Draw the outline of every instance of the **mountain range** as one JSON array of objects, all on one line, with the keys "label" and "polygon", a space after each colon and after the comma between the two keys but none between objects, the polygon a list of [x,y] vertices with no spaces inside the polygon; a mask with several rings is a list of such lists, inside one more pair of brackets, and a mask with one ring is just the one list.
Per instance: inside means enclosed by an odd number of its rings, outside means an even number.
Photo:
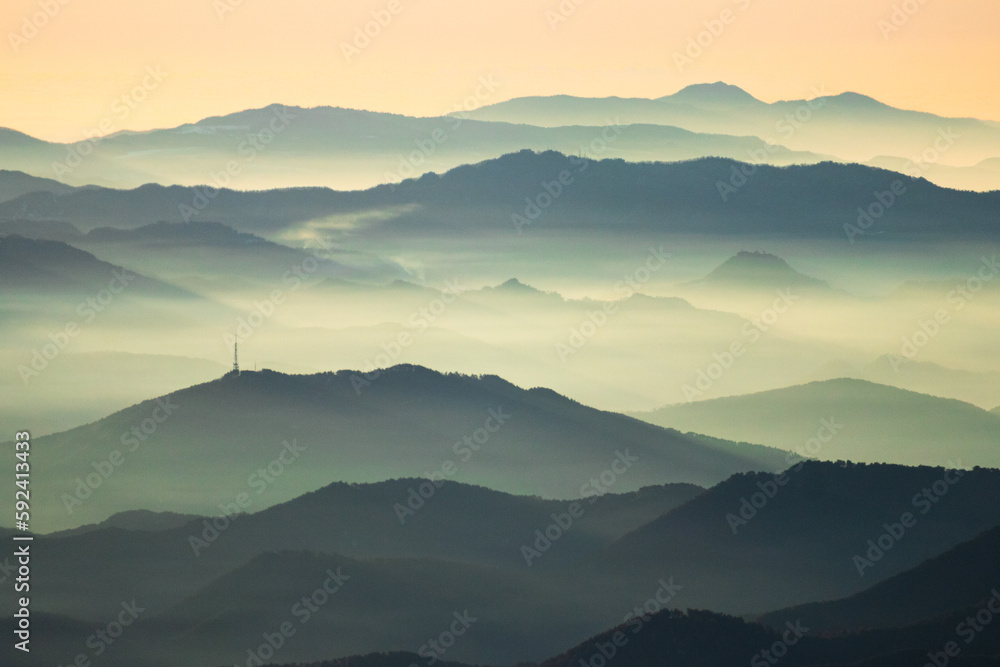
[{"label": "mountain range", "polygon": [[[1000,667],[1000,430],[1000,263],[1000,123],[899,110],[866,95],[813,88],[795,100],[766,102],[721,82],[694,85],[657,99],[480,96],[481,109],[428,118],[341,108],[271,105],[170,127],[56,144],[0,127],[0,433],[30,433],[30,512],[0,534],[8,542],[30,534],[30,600],[0,596],[0,631],[10,637],[30,622],[33,651],[0,650],[2,665],[414,667],[639,667],[736,665],[806,667]],[[24,550],[0,556],[0,584],[25,577]],[[0,492],[29,499],[23,474],[0,481]],[[29,449],[18,444],[18,472],[28,468]]]},{"label": "mountain range", "polygon": [[[842,652],[856,661],[873,652],[942,645],[968,612],[987,599],[996,583],[992,543],[996,540],[997,470],[968,471],[810,462],[781,476],[757,473],[737,475],[706,491],[689,485],[655,486],[628,493],[607,493],[581,502],[582,512],[568,502],[510,495],[459,483],[404,479],[371,484],[336,483],[271,508],[246,507],[247,513],[190,520],[167,515],[133,514],[88,530],[35,537],[33,618],[46,629],[47,649],[62,663],[84,649],[77,619],[108,619],[126,607],[142,609],[141,620],[113,650],[117,660],[160,665],[221,665],[243,660],[288,620],[295,629],[279,654],[282,661],[315,662],[326,657],[406,650],[427,658],[429,643],[459,617],[467,621],[446,657],[470,663],[508,664],[552,658],[551,665],[594,652],[617,630],[628,630],[634,665],[682,648],[698,664],[717,664],[716,644],[750,657],[773,644],[790,622],[806,628],[813,644],[797,658],[804,665],[842,664],[816,660]],[[752,616],[761,626],[715,613],[673,610],[711,607],[743,613],[826,597],[847,600]],[[869,628],[901,627],[869,633],[828,638],[856,608],[878,598],[860,617]],[[925,512],[909,496],[944,479],[958,480]],[[865,558],[895,522],[893,544],[858,571],[857,552]],[[747,501],[757,510],[733,531],[729,514],[744,516],[742,501],[760,493],[765,501]],[[424,502],[400,522],[394,505],[408,503],[411,490]],[[915,525],[896,511],[908,511],[917,517]],[[312,608],[297,602],[316,594]],[[977,652],[994,645],[984,640]]]},{"label": "mountain range", "polygon": [[[697,132],[719,132],[760,137],[796,150],[832,155],[855,162],[885,161],[885,155],[900,158],[893,163],[909,164],[909,170],[927,171],[919,163],[933,163],[970,167],[1000,155],[1000,127],[992,123],[969,118],[946,118],[927,113],[897,109],[865,95],[849,92],[833,95],[815,87],[808,98],[766,103],[735,86],[719,83],[691,85],[674,94],[655,99],[585,98],[568,96],[524,97],[488,105],[470,112],[469,117],[485,121],[523,123],[552,127],[571,125],[592,125],[612,113],[623,123],[645,123],[674,126]],[[996,189],[999,185],[995,180],[989,189]],[[938,155],[932,160],[927,158],[932,152]]]},{"label": "mountain range", "polygon": [[132,188],[153,181],[164,184],[230,186],[245,189],[303,186],[331,186],[341,189],[362,189],[497,156],[519,149],[556,150],[572,154],[596,154],[632,160],[684,160],[712,155],[741,159],[758,154],[773,164],[810,163],[825,157],[774,146],[757,137],[697,133],[675,127],[648,125],[621,126],[612,114],[589,127],[546,128],[522,124],[489,122],[453,117],[422,118],[333,107],[306,108],[273,104],[166,129],[120,133],[63,145],[34,139],[12,130],[0,130],[0,166],[78,185],[92,184]]},{"label": "mountain range", "polygon": [[522,151],[453,170],[359,192],[339,192],[323,188],[301,188],[260,192],[242,192],[150,184],[131,190],[88,188],[61,194],[43,191],[24,194],[0,204],[0,219],[58,220],[71,223],[84,230],[105,226],[131,228],[161,221],[203,220],[221,222],[244,232],[273,233],[323,219],[351,221],[352,234],[416,235],[479,231],[526,234],[566,229],[587,230],[627,229],[639,232],[809,239],[883,240],[990,239],[995,235],[999,192],[977,193],[944,189],[926,181],[867,166],[824,163],[784,167],[752,166],[743,173],[744,163],[718,157],[671,163],[634,163],[605,159],[597,161],[551,152]]},{"label": "mountain range", "polygon": [[816,88],[808,99],[764,103],[738,87],[720,83],[693,85],[658,99],[584,98],[565,96],[517,98],[446,116],[424,118],[333,107],[304,108],[277,104],[209,118],[171,128],[138,132],[126,131],[73,143],[49,143],[9,129],[0,130],[0,166],[70,183],[133,187],[153,181],[165,184],[231,186],[246,189],[315,185],[355,190],[500,156],[519,149],[549,150],[638,161],[673,161],[715,156],[766,164],[806,164],[828,159],[863,162],[929,178],[940,184],[963,189],[997,189],[995,157],[1000,153],[1000,128],[989,122],[896,109],[859,93],[828,94]]}]

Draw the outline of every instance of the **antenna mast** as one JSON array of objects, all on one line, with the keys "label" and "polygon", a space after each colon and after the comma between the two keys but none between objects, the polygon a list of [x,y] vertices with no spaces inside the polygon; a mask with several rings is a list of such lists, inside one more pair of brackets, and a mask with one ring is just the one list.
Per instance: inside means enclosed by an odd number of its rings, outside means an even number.
[{"label": "antenna mast", "polygon": [[233,372],[239,375],[240,371],[238,361],[238,339],[234,337],[234,359]]}]

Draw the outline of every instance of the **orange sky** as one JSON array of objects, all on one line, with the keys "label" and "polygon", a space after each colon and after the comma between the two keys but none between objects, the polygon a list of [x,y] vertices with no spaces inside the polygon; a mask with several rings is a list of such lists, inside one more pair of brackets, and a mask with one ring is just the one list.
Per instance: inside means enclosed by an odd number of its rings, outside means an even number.
[{"label": "orange sky", "polygon": [[[475,93],[481,76],[501,84],[477,105],[520,96],[564,93],[585,96],[660,97],[691,83],[721,80],[738,85],[765,101],[808,97],[815,86],[835,94],[848,90],[865,93],[897,107],[1000,120],[1000,2],[993,0],[653,0],[214,0],[4,0],[0,15],[5,44],[0,49],[0,124],[49,140],[71,141],[109,121],[115,130],[163,127],[275,102],[305,106],[332,105],[422,115],[446,113]],[[704,34],[704,52],[680,69],[673,55],[720,15],[729,21],[717,36]],[[369,45],[347,58],[342,49],[374,13],[391,18]],[[878,22],[891,20],[894,5],[912,9],[894,32],[884,35]],[[147,68],[167,73],[160,82],[147,76]]]}]

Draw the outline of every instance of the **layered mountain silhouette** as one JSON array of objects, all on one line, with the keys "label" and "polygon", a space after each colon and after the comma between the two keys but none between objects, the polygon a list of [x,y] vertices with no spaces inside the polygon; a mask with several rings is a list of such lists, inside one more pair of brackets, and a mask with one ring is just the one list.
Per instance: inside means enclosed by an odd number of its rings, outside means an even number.
[{"label": "layered mountain silhouette", "polygon": [[[809,98],[768,103],[758,100],[738,87],[719,82],[712,84],[697,84],[657,99],[587,98],[564,96],[518,98],[482,107],[469,113],[470,117],[482,120],[533,124],[554,127],[574,124],[591,125],[612,114],[624,123],[645,123],[675,126],[698,132],[721,132],[751,135],[771,140],[794,149],[811,151],[861,163],[879,156],[894,156],[912,170],[924,152],[938,144],[940,161],[948,165],[972,165],[1000,154],[1000,127],[988,122],[966,118],[946,118],[927,113],[897,109],[865,95],[849,92],[833,95],[814,89]],[[995,182],[987,189],[996,189],[1000,184]]]},{"label": "layered mountain silhouette", "polygon": [[[695,85],[658,99],[525,97],[429,119],[340,108],[271,105],[168,128],[56,144],[0,127],[0,432],[30,434],[30,601],[0,597],[0,631],[11,637],[26,624],[14,610],[31,607],[32,655],[7,648],[0,663],[45,665],[371,667],[630,667],[760,665],[799,667],[1000,667],[1000,367],[996,366],[1000,268],[992,249],[1000,237],[1000,123],[903,111],[863,94],[802,90],[803,99],[768,102],[719,81]],[[12,551],[0,556],[0,582],[11,586],[29,565]],[[0,537],[18,546],[29,527],[19,518]],[[7,474],[0,493],[27,491]]]},{"label": "layered mountain silhouette", "polygon": [[228,282],[229,288],[244,288],[249,285],[280,285],[289,272],[298,267],[309,267],[309,280],[329,278],[379,282],[406,275],[405,271],[397,265],[371,255],[315,245],[312,251],[294,248],[214,222],[159,222],[132,229],[96,228],[71,243],[114,261],[125,263],[131,258],[138,258],[150,270],[169,279],[188,280],[192,286],[217,290]]},{"label": "layered mountain silhouette", "polygon": [[[941,468],[807,462],[797,465],[782,478],[760,473],[737,475],[607,547],[602,556],[602,570],[608,574],[628,572],[630,578],[672,576],[685,586],[686,605],[744,614],[811,602],[846,597],[908,570],[999,524],[1000,512],[990,509],[1000,471],[987,469],[951,473]],[[904,513],[911,515],[910,527],[900,525]]]},{"label": "layered mountain silhouette", "polygon": [[621,126],[613,114],[587,126],[552,128],[521,124],[487,122],[458,117],[421,118],[333,107],[306,108],[274,104],[171,128],[141,132],[122,132],[77,144],[60,144],[41,141],[7,131],[17,150],[4,150],[1,167],[74,183],[135,187],[151,180],[164,184],[233,186],[242,189],[316,185],[358,189],[491,158],[519,149],[556,150],[567,153],[595,153],[632,160],[684,160],[712,155],[740,159],[759,154],[768,164],[813,163],[825,157],[791,150],[755,137],[715,133],[705,134],[659,124]]},{"label": "layered mountain silhouette", "polygon": [[107,528],[154,532],[164,531],[190,524],[203,517],[166,512],[154,512],[147,510],[132,510],[114,514],[98,524],[89,524],[75,528],[49,534],[49,537],[65,537],[92,532]]},{"label": "layered mountain silhouette", "polygon": [[826,368],[811,379],[833,379],[852,377],[920,393],[952,398],[971,403],[987,410],[1000,401],[1000,371],[974,371],[951,368],[934,363],[901,357],[897,355],[882,355],[873,361],[856,367],[848,364],[840,364]]},{"label": "layered mountain silhouette", "polygon": [[649,413],[635,413],[639,417],[662,426],[708,433],[717,437],[740,437],[827,460],[845,460],[908,464],[943,465],[950,461],[955,465],[1000,467],[1000,418],[973,405],[952,399],[946,399],[855,379],[836,379],[741,396],[727,397],[665,407]]},{"label": "layered mountain silhouette", "polygon": [[[866,166],[825,163],[785,167],[754,166],[746,176],[743,163],[715,157],[676,163],[632,163],[619,160],[592,160],[557,153],[524,151],[411,180],[391,188],[386,185],[359,192],[339,192],[318,187],[255,192],[147,185],[131,190],[93,188],[57,195],[46,191],[26,194],[0,204],[0,218],[68,221],[85,230],[101,226],[134,227],[159,221],[211,220],[251,232],[280,230],[328,216],[371,216],[355,233],[429,234],[474,229],[527,232],[554,229],[643,230],[713,235],[735,234],[747,237],[777,234],[791,239],[846,238],[844,225],[851,225],[871,239],[991,238],[995,233],[999,193],[977,193],[943,189],[926,181]],[[861,218],[898,181],[893,204],[874,218]],[[564,174],[559,197],[552,198],[544,188]]]},{"label": "layered mountain silhouette", "polygon": [[[956,626],[972,631],[967,619],[980,609],[973,608],[943,618],[898,629],[866,632],[843,636],[824,635],[797,619],[784,619],[779,627],[771,629],[733,617],[700,610],[667,611],[603,632],[563,654],[542,663],[543,667],[570,667],[600,656],[611,655],[604,663],[612,666],[649,667],[665,664],[679,664],[703,666],[778,663],[807,667],[906,667],[931,658],[966,667],[995,667],[1000,661],[994,656],[1000,645],[995,635],[973,634],[974,644],[966,645],[967,634],[956,637]],[[941,649],[948,645],[958,653],[950,657]]]},{"label": "layered mountain silhouette", "polygon": [[63,194],[71,191],[75,188],[53,179],[36,177],[20,171],[0,170],[0,201],[7,201],[21,195],[36,192],[49,192],[57,194]]},{"label": "layered mountain silhouette", "polygon": [[[37,606],[40,610],[96,619],[112,611],[124,596],[138,595],[158,608],[175,604],[234,567],[267,552],[302,551],[344,554],[356,559],[414,559],[457,562],[532,573],[551,581],[576,580],[578,571],[607,544],[696,496],[703,490],[690,484],[650,487],[628,494],[607,493],[581,502],[581,509],[556,549],[527,561],[521,547],[537,541],[536,530],[546,530],[555,515],[567,514],[571,502],[511,495],[447,481],[438,486],[425,480],[409,479],[361,485],[337,483],[266,510],[256,489],[247,495],[253,500],[219,510],[230,514],[201,519],[166,513],[123,513],[101,523],[37,538],[48,547],[36,562],[48,579],[38,584]],[[119,554],[120,567],[108,569],[100,562],[111,553]],[[73,562],[93,573],[84,580],[73,575]],[[149,581],[148,571],[164,572],[163,581]]]},{"label": "layered mountain silhouette", "polygon": [[[268,371],[227,374],[224,378],[139,404],[94,423],[37,440],[47,455],[38,465],[34,511],[37,524],[50,531],[100,521],[118,511],[136,508],[208,515],[259,483],[267,488],[259,507],[281,502],[336,481],[367,482],[432,474],[505,491],[571,499],[605,490],[632,491],[647,485],[680,482],[711,485],[741,470],[780,470],[787,458],[781,450],[682,434],[617,414],[594,410],[545,389],[524,390],[494,376],[445,375],[417,366],[398,366],[371,372],[351,371],[297,377]],[[281,469],[281,477],[265,485],[269,469]],[[234,451],[243,465],[233,467]]]},{"label": "layered mountain silhouette", "polygon": [[138,296],[156,298],[195,298],[193,294],[151,278],[99,260],[91,254],[61,242],[36,240],[15,236],[0,237],[0,280],[9,292],[35,292],[64,298],[95,294],[108,289],[109,283],[126,296]]},{"label": "layered mountain silhouette", "polygon": [[978,606],[995,594],[1000,584],[1000,569],[996,557],[1000,544],[1000,527],[990,530],[940,555],[851,597],[831,602],[814,603],[768,613],[758,620],[777,628],[788,618],[800,619],[807,625],[819,631],[840,631],[861,629],[901,627]]},{"label": "layered mountain silhouette", "polygon": [[[950,471],[951,487],[924,514],[909,496],[946,478],[942,469],[811,463],[789,472],[785,484],[763,474],[740,474],[705,492],[690,486],[649,487],[635,493],[600,495],[569,525],[554,517],[569,512],[568,502],[509,495],[449,481],[423,495],[424,504],[400,522],[394,506],[427,481],[412,478],[363,485],[338,483],[260,512],[202,519],[172,529],[149,515],[130,515],[131,529],[103,526],[82,533],[35,537],[36,610],[63,662],[80,650],[72,617],[102,619],[119,612],[123,599],[149,611],[115,650],[120,660],[146,661],[169,654],[164,664],[215,665],[241,660],[287,620],[296,630],[281,653],[283,660],[314,662],[330,657],[395,650],[428,654],[427,641],[448,630],[456,615],[475,618],[448,656],[471,664],[540,661],[576,645],[550,664],[594,651],[617,631],[625,631],[635,659],[652,660],[682,649],[693,660],[717,660],[715,644],[753,656],[773,644],[789,624],[799,622],[816,644],[799,655],[803,665],[841,664],[883,653],[944,644],[962,619],[989,597],[995,530],[981,531],[1000,522],[997,505],[997,470]],[[655,611],[710,606],[745,613],[780,601],[842,597],[853,592],[857,598],[766,615],[759,626],[708,612]],[[826,630],[877,595],[886,598],[865,612],[873,627],[891,617],[902,630],[882,630],[827,645]],[[852,552],[865,554],[905,509],[918,518],[859,576]],[[759,493],[767,498],[734,534],[727,514],[745,512],[740,500]],[[527,566],[522,549],[548,530],[553,536]],[[330,588],[312,604],[295,605],[328,583]],[[908,611],[890,615],[891,600],[911,603]],[[179,636],[186,641],[164,654]],[[547,526],[565,523],[558,535]],[[82,568],[92,576],[74,576]]]}]

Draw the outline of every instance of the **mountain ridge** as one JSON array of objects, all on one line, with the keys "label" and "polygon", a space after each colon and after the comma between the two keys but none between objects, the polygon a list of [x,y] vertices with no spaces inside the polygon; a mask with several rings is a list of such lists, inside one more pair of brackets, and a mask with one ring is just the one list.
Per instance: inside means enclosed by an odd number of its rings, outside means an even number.
[{"label": "mountain ridge", "polygon": [[[994,445],[1000,441],[1000,420],[997,415],[960,400],[939,397],[855,378],[838,378],[749,394],[666,406],[650,413],[631,413],[635,416],[663,425],[672,424],[675,428],[695,430],[699,427],[721,438],[735,422],[743,436],[753,441],[767,442],[793,450],[812,449],[811,455],[828,460],[842,459],[868,463],[884,462],[914,465],[940,465],[949,460],[960,460],[966,465],[1000,466],[1000,453]],[[726,414],[731,421],[728,427],[719,421]],[[824,421],[838,425],[835,429],[823,428]],[[817,433],[821,433],[824,441],[819,443]]]},{"label": "mountain ridge", "polygon": [[[979,193],[950,190],[923,180],[868,166],[830,163],[783,167],[752,165],[750,178],[740,173],[741,162],[722,158],[703,158],[682,162],[631,163],[616,159],[591,160],[549,151],[538,153],[527,150],[386,186],[348,192],[313,187],[249,192],[218,189],[207,199],[203,188],[150,185],[130,190],[99,188],[79,189],[61,196],[40,192],[26,194],[0,204],[0,218],[64,220],[86,230],[102,226],[135,227],[160,221],[213,220],[252,233],[275,232],[328,216],[378,211],[380,216],[361,232],[391,229],[399,233],[425,233],[475,228],[528,233],[540,229],[603,229],[615,218],[622,227],[714,236],[725,234],[803,238],[864,238],[866,242],[947,236],[951,238],[991,238],[996,235],[996,210],[1000,209],[1000,192]],[[872,193],[885,190],[898,180],[905,192],[882,217],[867,224],[858,212],[874,200]],[[541,186],[565,171],[572,182],[544,212],[544,219],[531,208]],[[720,183],[737,191],[727,197],[720,196]],[[477,201],[475,216],[469,216],[469,197]],[[735,173],[742,178],[739,189],[730,184]],[[108,210],[118,211],[116,221],[109,220]]]},{"label": "mountain ridge", "polygon": [[[283,456],[282,479],[264,499],[270,506],[336,481],[363,482],[422,474],[448,466],[451,478],[504,491],[570,499],[594,493],[589,481],[611,466],[617,471],[606,475],[616,491],[629,491],[653,484],[687,482],[706,486],[742,469],[780,469],[787,455],[782,450],[682,434],[621,415],[588,407],[552,392],[524,390],[498,377],[445,374],[406,364],[384,369],[293,376],[269,371],[235,373],[127,408],[94,423],[37,439],[50,452],[48,465],[40,464],[34,509],[36,522],[53,530],[101,520],[116,510],[141,508],[207,515],[218,505],[245,491],[252,468]],[[118,450],[124,462],[91,499],[82,481],[111,450]],[[148,494],[130,485],[129,478],[141,470],[149,488],[162,485],[157,507],[146,506]],[[201,485],[202,493],[171,491],[171,480],[181,477]],[[157,421],[152,435],[136,434],[134,427],[153,415]],[[226,452],[239,451],[249,470],[234,470]],[[509,481],[510,470],[519,470],[516,482]],[[299,457],[312,461],[309,465],[295,464]]]}]

